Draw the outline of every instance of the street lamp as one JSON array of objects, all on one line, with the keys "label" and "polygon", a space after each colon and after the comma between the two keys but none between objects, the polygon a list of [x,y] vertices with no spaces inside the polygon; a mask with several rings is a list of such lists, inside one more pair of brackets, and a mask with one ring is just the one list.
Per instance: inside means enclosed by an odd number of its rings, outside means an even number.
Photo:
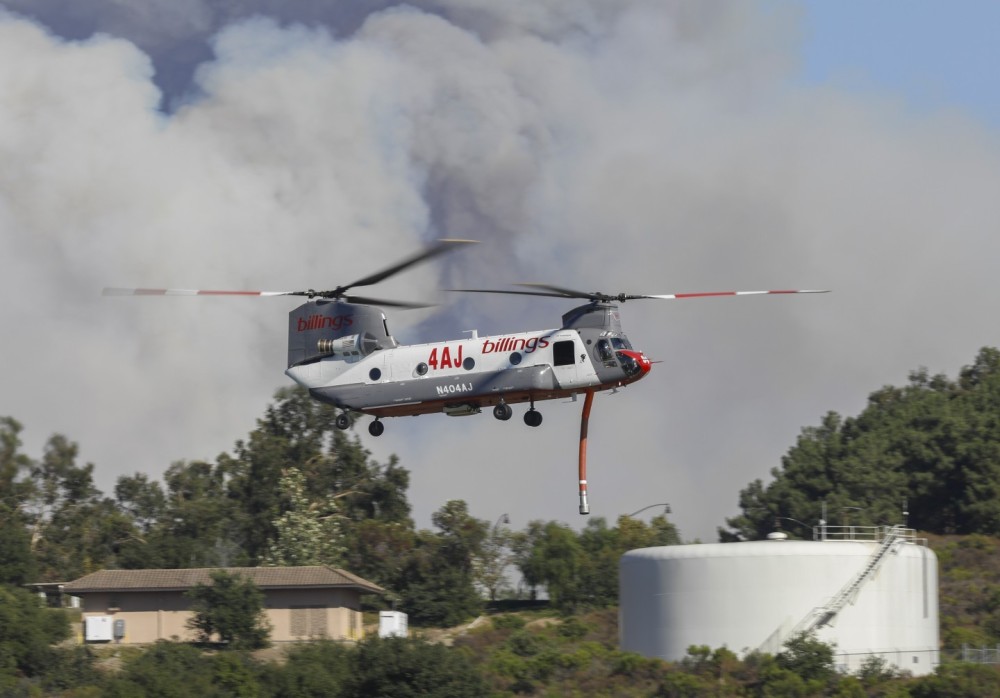
[{"label": "street lamp", "polygon": [[781,516],[775,516],[775,527],[777,531],[781,530],[780,520],[784,520],[793,522],[808,529],[813,529],[809,525],[801,521],[791,517]]},{"label": "street lamp", "polygon": [[671,513],[671,506],[667,503],[660,503],[646,506],[637,511],[627,515],[629,518],[634,517],[638,514],[649,509],[656,507],[663,506],[664,508],[663,514],[665,515]]}]

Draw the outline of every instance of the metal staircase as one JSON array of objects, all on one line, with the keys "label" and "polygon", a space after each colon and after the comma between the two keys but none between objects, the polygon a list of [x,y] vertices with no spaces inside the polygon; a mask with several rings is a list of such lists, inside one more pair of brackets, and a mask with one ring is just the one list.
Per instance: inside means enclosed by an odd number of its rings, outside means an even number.
[{"label": "metal staircase", "polygon": [[[855,575],[832,597],[824,605],[814,608],[789,631],[784,632],[785,624],[774,631],[760,647],[761,651],[772,652],[777,651],[785,640],[830,624],[840,611],[854,599],[858,591],[868,580],[874,576],[897,542],[904,540],[913,541],[915,532],[911,529],[896,525],[891,527],[875,528],[873,537],[867,540],[879,540],[879,544],[860,571]],[[850,538],[840,538],[840,540],[857,540],[852,529]]]}]

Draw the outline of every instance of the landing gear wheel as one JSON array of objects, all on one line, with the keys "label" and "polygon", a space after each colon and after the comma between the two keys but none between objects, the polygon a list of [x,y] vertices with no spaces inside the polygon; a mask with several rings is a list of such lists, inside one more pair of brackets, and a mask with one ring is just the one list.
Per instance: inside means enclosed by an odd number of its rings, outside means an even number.
[{"label": "landing gear wheel", "polygon": [[384,431],[384,424],[377,419],[368,425],[368,430],[371,436],[376,437],[380,436]]},{"label": "landing gear wheel", "polygon": [[349,428],[351,424],[350,416],[345,412],[341,412],[343,413],[338,414],[334,422],[336,427],[341,430],[345,430]]},{"label": "landing gear wheel", "polygon": [[511,407],[502,401],[496,405],[493,410],[493,414],[495,418],[502,421],[506,421],[510,419],[513,412]]},{"label": "landing gear wheel", "polygon": [[537,427],[541,425],[543,419],[541,413],[532,408],[524,414],[524,423],[531,427]]}]

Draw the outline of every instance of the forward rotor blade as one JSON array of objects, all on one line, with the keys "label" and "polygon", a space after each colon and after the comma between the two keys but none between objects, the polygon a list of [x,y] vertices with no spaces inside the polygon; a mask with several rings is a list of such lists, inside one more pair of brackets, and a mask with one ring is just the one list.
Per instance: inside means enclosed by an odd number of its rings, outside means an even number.
[{"label": "forward rotor blade", "polygon": [[524,295],[550,297],[565,298],[569,297],[562,293],[549,293],[529,291],[506,290],[490,289],[447,289],[448,291],[455,292],[487,293],[494,294]]},{"label": "forward rotor blade", "polygon": [[335,292],[338,295],[349,289],[354,287],[372,285],[392,276],[407,268],[423,261],[437,256],[453,249],[458,245],[469,244],[479,242],[474,240],[450,239],[440,239],[435,244],[392,266],[349,284],[338,287]]},{"label": "forward rotor blade", "polygon": [[169,289],[133,288],[104,288],[101,296],[228,296],[272,296],[305,295],[300,292],[280,291],[222,290]]},{"label": "forward rotor blade", "polygon": [[433,307],[435,304],[387,300],[358,296],[342,296],[341,299],[347,302],[360,304],[411,309],[418,309],[422,308]]}]

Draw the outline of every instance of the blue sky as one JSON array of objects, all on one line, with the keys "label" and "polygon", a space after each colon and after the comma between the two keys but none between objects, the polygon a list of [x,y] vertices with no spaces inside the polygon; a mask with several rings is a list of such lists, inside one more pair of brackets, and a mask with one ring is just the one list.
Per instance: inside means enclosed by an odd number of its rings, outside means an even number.
[{"label": "blue sky", "polygon": [[854,91],[901,95],[915,110],[928,111],[954,107],[967,108],[975,115],[995,126],[1000,126],[1000,57],[997,34],[1000,27],[1000,3],[992,0],[967,0],[963,2],[944,2],[940,0],[881,0],[877,2],[854,0],[806,0],[805,28],[806,34],[803,46],[803,77],[810,82],[826,82]]}]

